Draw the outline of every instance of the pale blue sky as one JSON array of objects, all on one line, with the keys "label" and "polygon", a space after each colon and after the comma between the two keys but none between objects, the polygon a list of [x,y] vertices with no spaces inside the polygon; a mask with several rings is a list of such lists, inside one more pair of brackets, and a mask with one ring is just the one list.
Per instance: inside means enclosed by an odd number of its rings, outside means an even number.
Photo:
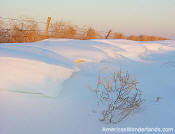
[{"label": "pale blue sky", "polygon": [[99,30],[106,30],[110,28],[114,31],[122,32],[126,34],[152,34],[164,36],[169,37],[175,39],[175,0],[0,0],[0,16],[5,17],[10,17],[15,18],[21,16],[28,16],[36,18],[42,20],[40,21],[46,20],[47,16],[51,16],[53,20],[60,20],[60,19],[71,22],[71,23],[80,25],[84,25],[84,24],[93,26]]}]

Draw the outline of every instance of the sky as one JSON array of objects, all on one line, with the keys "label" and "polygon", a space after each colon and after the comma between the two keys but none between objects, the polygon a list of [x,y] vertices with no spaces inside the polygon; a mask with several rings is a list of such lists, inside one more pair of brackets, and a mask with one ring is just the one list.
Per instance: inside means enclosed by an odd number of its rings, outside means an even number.
[{"label": "sky", "polygon": [[155,35],[167,37],[175,40],[175,0],[0,0],[0,17],[6,17],[15,18],[21,16],[27,16],[35,18],[41,21],[46,21],[48,16],[52,17],[52,21],[61,20],[67,21],[73,24],[80,25],[80,26],[85,25],[91,26],[98,30],[107,31],[111,28],[113,32],[121,32],[127,35],[136,34],[134,35],[142,34]]}]

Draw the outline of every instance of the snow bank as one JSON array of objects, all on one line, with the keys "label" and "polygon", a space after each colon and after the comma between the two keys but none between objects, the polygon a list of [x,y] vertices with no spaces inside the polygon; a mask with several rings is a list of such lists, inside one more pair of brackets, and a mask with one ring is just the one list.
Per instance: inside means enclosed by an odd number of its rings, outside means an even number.
[{"label": "snow bank", "polygon": [[37,93],[43,94],[47,96],[54,96],[58,95],[59,91],[61,90],[62,84],[65,80],[70,78],[71,74],[75,71],[79,70],[79,64],[83,64],[88,62],[92,62],[99,63],[105,61],[110,61],[111,59],[122,60],[128,59],[141,62],[145,61],[145,57],[153,53],[163,53],[171,51],[175,51],[174,41],[148,42],[138,42],[126,40],[104,40],[100,39],[96,40],[79,40],[57,39],[49,39],[43,41],[31,43],[10,43],[0,44],[0,74],[2,77],[0,81],[0,89],[20,92]]},{"label": "snow bank", "polygon": [[121,59],[125,58],[136,61],[143,61],[144,58],[149,55],[153,53],[163,53],[171,51],[175,51],[175,46],[171,44],[174,44],[174,41],[164,41],[140,42],[128,40],[109,39],[109,40],[98,39],[92,40],[60,40],[50,39],[48,40],[44,40],[46,41],[36,43],[39,48],[45,49],[60,55],[73,62],[77,59],[81,59],[87,62],[100,62],[104,60],[117,59]]},{"label": "snow bank", "polygon": [[62,84],[64,80],[69,78],[72,74],[73,70],[60,66],[47,64],[39,61],[30,60],[26,59],[14,58],[4,57],[0,57],[0,77],[1,75],[0,84],[0,90],[9,90],[19,92],[33,93],[37,93],[42,94],[46,96],[53,96],[51,97],[57,96],[62,87]]},{"label": "snow bank", "polygon": [[[104,43],[101,45],[95,45],[96,48],[98,48],[103,51],[109,56],[112,58],[119,58],[123,57],[136,61],[143,61],[144,57],[145,57],[152,53],[163,53],[173,51],[175,51],[175,46],[170,45],[168,46],[164,45],[166,44],[170,44],[174,42],[166,43],[166,41],[163,41],[159,43],[155,41],[151,42],[139,42],[127,40],[95,40],[98,42]],[[162,44],[160,44],[164,42],[165,44]]]}]

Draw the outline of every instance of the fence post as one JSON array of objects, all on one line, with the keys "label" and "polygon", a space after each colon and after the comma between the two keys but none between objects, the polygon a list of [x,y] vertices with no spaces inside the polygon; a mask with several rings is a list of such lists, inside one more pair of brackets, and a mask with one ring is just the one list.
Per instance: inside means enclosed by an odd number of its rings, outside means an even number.
[{"label": "fence post", "polygon": [[47,38],[48,36],[48,31],[51,19],[51,17],[48,17],[46,26],[44,34],[44,37]]},{"label": "fence post", "polygon": [[112,31],[111,28],[108,32],[108,33],[105,37],[105,39],[108,39],[109,36]]}]

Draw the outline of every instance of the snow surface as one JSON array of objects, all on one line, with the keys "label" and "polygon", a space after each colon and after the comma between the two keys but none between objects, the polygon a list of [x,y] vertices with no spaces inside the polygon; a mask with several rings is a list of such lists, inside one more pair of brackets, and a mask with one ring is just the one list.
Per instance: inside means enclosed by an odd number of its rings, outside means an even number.
[{"label": "snow surface", "polygon": [[[0,134],[32,134],[49,134],[102,134],[102,127],[175,127],[175,116],[174,112],[175,108],[175,96],[175,84],[174,80],[175,72],[175,41],[170,40],[166,41],[142,42],[138,42],[126,40],[78,40],[56,39],[51,39],[33,43],[12,43],[0,44],[0,105],[1,109],[0,114]],[[94,93],[89,89],[87,85],[94,87],[96,86],[98,71],[105,68],[116,71],[121,68],[124,70],[128,70],[131,75],[134,75],[139,82],[139,87],[143,92],[143,97],[146,101],[142,106],[141,110],[119,124],[115,125],[110,125],[104,124],[98,121],[98,112],[97,101]],[[81,60],[86,62],[79,63],[75,63],[76,60]],[[161,98],[159,102],[155,102],[157,97]]]},{"label": "snow surface", "polygon": [[61,86],[64,80],[69,78],[72,74],[73,70],[60,66],[53,65],[44,63],[39,61],[25,59],[6,57],[0,57],[0,72],[1,76],[3,76],[0,81],[0,89],[17,91],[18,92],[39,93],[43,94],[47,96],[57,96],[59,91],[61,90]]}]

